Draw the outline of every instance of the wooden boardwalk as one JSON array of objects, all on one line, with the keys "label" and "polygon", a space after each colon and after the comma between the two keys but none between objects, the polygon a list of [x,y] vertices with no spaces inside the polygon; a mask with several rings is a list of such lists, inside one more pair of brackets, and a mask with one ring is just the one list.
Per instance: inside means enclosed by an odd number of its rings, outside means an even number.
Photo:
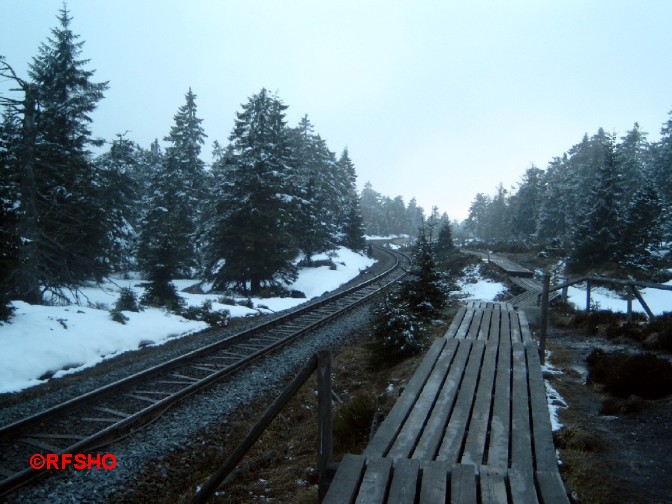
[{"label": "wooden boardwalk", "polygon": [[405,389],[362,455],[347,455],[341,463],[324,501],[328,503],[490,503],[568,503],[558,469],[537,346],[533,340],[524,313],[515,311],[507,304],[472,302],[460,309],[445,335],[434,342]]}]

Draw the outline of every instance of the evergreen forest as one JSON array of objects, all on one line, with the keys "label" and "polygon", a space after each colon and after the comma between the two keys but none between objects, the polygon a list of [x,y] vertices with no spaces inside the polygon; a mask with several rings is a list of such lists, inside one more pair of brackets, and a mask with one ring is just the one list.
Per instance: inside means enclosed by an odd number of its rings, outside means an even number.
[{"label": "evergreen forest", "polygon": [[533,165],[527,169],[517,189],[509,191],[500,184],[494,195],[477,194],[471,204],[465,226],[474,238],[488,242],[542,243],[546,245],[549,252],[566,258],[569,272],[582,272],[599,270],[652,272],[669,251],[669,244],[672,239],[672,116],[661,128],[661,139],[657,142],[649,142],[637,123],[621,139],[600,129],[592,136],[586,135],[566,152],[550,161],[545,171]]},{"label": "evergreen forest", "polygon": [[[0,96],[2,115],[0,126],[0,228],[2,248],[0,260],[0,288],[3,319],[11,315],[10,298],[37,304],[57,301],[64,289],[77,289],[83,282],[98,281],[113,272],[139,270],[154,284],[156,294],[176,276],[207,279],[215,289],[234,289],[255,295],[263,289],[282,289],[283,283],[296,277],[298,256],[309,265],[314,255],[342,246],[361,251],[366,247],[354,164],[346,147],[337,156],[316,131],[306,115],[292,128],[285,119],[288,106],[276,95],[264,89],[249,97],[236,115],[228,142],[213,142],[212,164],[207,167],[201,155],[207,138],[199,117],[196,92],[188,88],[161,145],[157,139],[150,146],[140,146],[124,133],[109,141],[93,138],[91,115],[109,88],[109,82],[98,82],[83,55],[84,43],[71,28],[72,17],[64,5],[58,17],[58,23],[31,62],[27,76],[18,75],[11,62],[0,56],[0,77],[12,82],[12,91]],[[167,301],[157,294],[148,304],[167,305]]]}]

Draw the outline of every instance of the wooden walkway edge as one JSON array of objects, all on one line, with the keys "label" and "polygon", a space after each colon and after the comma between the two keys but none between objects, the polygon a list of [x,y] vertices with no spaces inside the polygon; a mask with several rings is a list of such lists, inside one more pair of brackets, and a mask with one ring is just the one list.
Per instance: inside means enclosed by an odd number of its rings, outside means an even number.
[{"label": "wooden walkway edge", "polygon": [[373,437],[362,455],[346,455],[341,463],[324,501],[328,503],[447,503],[569,503],[566,492],[559,474],[537,344],[533,340],[525,314],[514,310],[507,304],[472,302],[460,308],[444,337],[435,340],[403,392]]}]

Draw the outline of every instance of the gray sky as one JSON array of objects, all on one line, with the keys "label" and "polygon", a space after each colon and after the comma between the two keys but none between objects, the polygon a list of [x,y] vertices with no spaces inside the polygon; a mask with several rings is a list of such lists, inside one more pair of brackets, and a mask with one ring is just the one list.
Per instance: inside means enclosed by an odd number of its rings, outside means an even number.
[{"label": "gray sky", "polygon": [[[672,107],[672,2],[665,0],[512,0],[492,1],[406,0],[272,0],[68,0],[73,29],[85,43],[82,56],[91,60],[88,69],[96,69],[95,81],[110,80],[110,88],[94,116],[93,135],[109,139],[122,132],[145,147],[167,133],[190,85],[197,97],[197,107],[208,137],[204,158],[209,159],[213,140],[225,144],[241,104],[263,87],[276,92],[288,107],[287,120],[292,127],[306,113],[331,149],[339,154],[346,145],[358,171],[360,189],[367,180],[384,195],[416,197],[427,213],[434,204],[454,218],[463,219],[476,192],[492,193],[501,181],[507,188],[517,184],[532,162],[541,168],[600,127],[621,136],[636,123],[655,141]],[[56,25],[61,0],[0,0],[0,53],[24,77],[28,63]]]}]

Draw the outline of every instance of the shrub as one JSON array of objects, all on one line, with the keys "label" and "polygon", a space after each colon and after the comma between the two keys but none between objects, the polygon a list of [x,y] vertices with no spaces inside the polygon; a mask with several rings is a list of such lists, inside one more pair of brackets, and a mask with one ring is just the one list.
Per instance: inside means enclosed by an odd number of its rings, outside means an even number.
[{"label": "shrub", "polygon": [[408,304],[404,302],[397,296],[386,295],[375,309],[371,328],[372,340],[368,346],[370,353],[370,365],[373,367],[393,365],[404,359],[420,352],[424,346],[427,332],[419,318],[413,313]]},{"label": "shrub", "polygon": [[369,437],[373,419],[377,411],[377,402],[375,396],[368,392],[359,392],[349,401],[338,408],[335,413],[333,423],[334,442],[337,453],[353,451],[358,447],[367,444]]},{"label": "shrub", "polygon": [[203,321],[214,327],[225,327],[228,323],[230,319],[230,313],[228,310],[212,311],[212,302],[209,300],[205,300],[200,307],[190,306],[185,309],[181,312],[181,316],[190,320],[198,320]]},{"label": "shrub", "polygon": [[589,368],[588,382],[598,383],[604,385],[604,391],[616,397],[625,398],[634,395],[647,399],[656,399],[672,394],[672,364],[668,361],[650,353],[634,355],[628,355],[621,353],[608,354],[597,348],[588,356],[587,361]]},{"label": "shrub", "polygon": [[129,287],[125,287],[120,290],[120,294],[118,299],[115,304],[114,311],[125,311],[140,312],[140,307],[135,292]]},{"label": "shrub", "polygon": [[115,308],[110,311],[110,313],[111,319],[116,322],[123,324],[124,324],[130,319],[125,315],[123,313],[123,312]]},{"label": "shrub", "polygon": [[169,280],[158,279],[142,285],[147,289],[141,299],[141,304],[157,307],[165,307],[169,310],[178,311],[184,304],[184,299],[178,295],[175,285]]}]

